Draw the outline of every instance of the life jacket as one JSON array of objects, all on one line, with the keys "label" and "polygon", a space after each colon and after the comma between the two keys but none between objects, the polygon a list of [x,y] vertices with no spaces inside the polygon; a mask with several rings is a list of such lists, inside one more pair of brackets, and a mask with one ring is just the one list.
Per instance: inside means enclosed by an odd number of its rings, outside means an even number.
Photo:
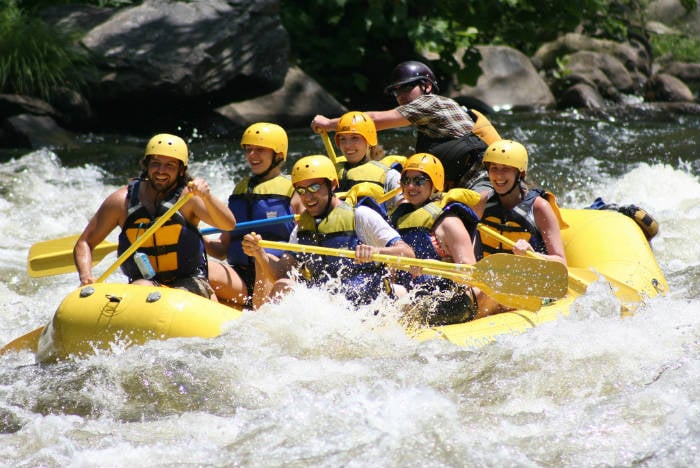
[{"label": "life jacket", "polygon": [[[398,206],[391,217],[392,224],[400,234],[403,240],[414,249],[416,258],[442,260],[434,246],[432,234],[432,228],[438,221],[449,215],[456,215],[465,226],[470,237],[463,241],[471,242],[475,235],[478,217],[468,205],[457,202],[448,202],[443,208],[439,201],[432,201],[420,207],[416,207],[408,203],[404,203]],[[406,286],[409,290],[419,284],[428,283],[438,283],[434,277],[423,275],[413,279],[409,272],[400,271],[396,273],[397,283]]]},{"label": "life jacket", "polygon": [[[259,220],[284,216],[292,214],[290,203],[294,188],[290,179],[282,174],[269,180],[256,183],[254,178],[247,177],[236,185],[228,200],[228,206],[238,222]],[[230,231],[231,240],[227,254],[227,262],[232,265],[254,265],[254,261],[243,252],[241,240],[247,234],[254,231],[267,240],[287,242],[294,226],[294,222],[290,222]],[[271,249],[265,250],[279,257],[283,251]]]},{"label": "life jacket", "polygon": [[[350,167],[346,161],[337,163],[336,167],[339,185],[337,191],[341,192],[345,192],[349,190],[355,185],[364,182],[372,183],[378,185],[383,191],[385,188],[387,172],[391,169],[380,162],[371,160],[367,162]],[[378,212],[386,219],[388,218],[386,203],[379,204],[372,197],[362,197],[357,199],[356,207],[362,205],[367,206]]]},{"label": "life jacket", "polygon": [[[310,284],[315,285],[322,284],[328,281],[329,276],[337,276],[342,283],[343,291],[348,299],[357,304],[367,303],[378,296],[382,290],[386,290],[383,275],[386,271],[381,265],[373,263],[358,264],[351,259],[334,256],[321,256],[310,254],[297,254],[298,258],[303,265],[304,277]],[[319,220],[305,212],[300,215],[297,234],[299,244],[326,247],[336,249],[345,249],[354,250],[360,242],[355,231],[355,216],[354,207],[342,202],[325,217]]]},{"label": "life jacket", "polygon": [[[182,214],[178,211],[157,230],[151,238],[146,240],[137,250],[147,255],[156,275],[153,279],[166,285],[179,278],[192,277],[208,278],[207,260],[203,239],[197,227],[189,223]],[[139,187],[142,179],[135,179],[129,183],[127,195],[128,205],[127,217],[119,237],[117,250],[120,255],[162,215],[178,201],[184,189],[184,185],[172,190],[156,209],[155,215],[151,215],[139,200]],[[143,277],[135,263],[132,256],[120,266],[130,282]]]},{"label": "life jacket", "polygon": [[467,109],[467,112],[475,123],[471,131],[482,139],[487,146],[501,139],[501,137],[488,119],[480,112],[474,109]]},{"label": "life jacket", "polygon": [[390,155],[383,157],[381,160],[377,161],[391,169],[395,169],[397,172],[401,173],[403,169],[403,165],[404,165],[407,158],[406,156],[398,155]]},{"label": "life jacket", "polygon": [[[495,192],[489,198],[481,222],[493,228],[501,234],[515,242],[520,239],[527,240],[536,252],[547,254],[545,243],[539,230],[536,225],[534,215],[534,202],[539,197],[543,197],[552,205],[553,195],[540,189],[529,189],[526,193],[521,202],[510,210],[506,210],[500,203],[498,196]],[[495,253],[512,253],[512,249],[503,246],[499,241],[488,235],[481,235],[481,243],[484,255]],[[555,203],[553,207],[558,215],[558,208]]]}]

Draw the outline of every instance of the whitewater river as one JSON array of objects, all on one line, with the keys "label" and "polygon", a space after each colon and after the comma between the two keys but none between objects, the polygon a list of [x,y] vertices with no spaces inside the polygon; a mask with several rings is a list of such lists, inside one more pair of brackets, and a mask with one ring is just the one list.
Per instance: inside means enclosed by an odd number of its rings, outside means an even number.
[{"label": "whitewater river", "polygon": [[[129,348],[116,344],[110,352],[50,365],[36,365],[29,351],[0,356],[0,467],[340,466],[641,467],[700,466],[700,121],[699,117],[650,110],[626,117],[624,112],[588,116],[572,113],[498,115],[493,118],[504,136],[523,141],[531,152],[530,180],[557,193],[561,207],[584,208],[600,195],[608,202],[641,205],[658,220],[662,229],[651,245],[671,288],[669,295],[651,300],[634,317],[620,319],[618,304],[601,285],[593,285],[571,316],[475,350],[441,341],[419,343],[405,337],[389,304],[377,318],[369,311],[357,311],[320,290],[297,290],[282,303],[244,316],[217,339],[172,339]],[[78,286],[77,274],[31,279],[26,272],[27,252],[33,243],[80,232],[103,198],[133,174],[145,143],[144,138],[86,135],[76,139],[75,149],[0,152],[0,345],[46,323],[64,296]],[[209,140],[187,134],[193,153],[191,172],[209,180],[215,194],[225,199],[246,166],[237,142]],[[319,137],[304,128],[291,133],[291,158],[324,151]],[[412,135],[405,131],[379,135],[389,152],[405,152]],[[99,275],[116,259],[112,254],[95,269]],[[107,281],[125,281],[118,272]]]}]

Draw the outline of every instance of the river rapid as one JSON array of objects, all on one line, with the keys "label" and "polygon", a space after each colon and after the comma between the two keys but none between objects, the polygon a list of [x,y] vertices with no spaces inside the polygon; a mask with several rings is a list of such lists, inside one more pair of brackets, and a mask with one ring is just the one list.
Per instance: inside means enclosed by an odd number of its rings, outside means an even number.
[{"label": "river rapid", "polygon": [[[651,110],[628,115],[623,111],[592,115],[557,112],[494,115],[493,120],[503,136],[523,142],[530,152],[529,180],[556,193],[561,207],[582,208],[601,195],[607,202],[640,205],[654,216],[662,227],[651,246],[671,288],[668,296],[650,299],[634,317],[619,318],[619,304],[601,284],[593,284],[571,316],[473,350],[438,340],[421,343],[408,338],[397,323],[392,305],[384,303],[379,317],[370,310],[356,310],[322,290],[297,289],[280,304],[246,313],[218,338],[157,341],[129,348],[117,342],[109,352],[38,366],[29,351],[0,356],[0,467],[310,466],[497,466],[501,467],[700,466],[700,117]],[[81,135],[72,149],[0,152],[0,345],[48,322],[63,297],[79,285],[76,273],[31,279],[26,272],[28,248],[34,243],[80,232],[104,197],[135,173],[146,140],[132,136]],[[187,136],[192,152],[191,172],[208,180],[215,194],[225,199],[247,166],[237,142],[202,138],[195,133]],[[324,152],[320,138],[306,129],[291,130],[290,162],[303,155]],[[410,130],[379,134],[388,153],[405,153],[413,140]],[[116,258],[112,253],[94,270],[100,275]],[[114,273],[108,282],[125,282],[121,273]]]}]

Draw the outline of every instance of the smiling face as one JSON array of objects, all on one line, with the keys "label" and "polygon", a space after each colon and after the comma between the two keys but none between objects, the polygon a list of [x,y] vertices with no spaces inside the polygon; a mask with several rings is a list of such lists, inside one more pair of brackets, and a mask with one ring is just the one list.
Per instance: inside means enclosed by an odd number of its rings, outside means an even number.
[{"label": "smiling face", "polygon": [[179,176],[184,175],[184,168],[180,160],[172,157],[157,155],[150,155],[148,161],[147,172],[151,187],[158,192],[167,192],[176,184]]},{"label": "smiling face", "polygon": [[352,164],[355,164],[364,160],[369,152],[369,146],[366,140],[362,135],[355,133],[343,133],[338,135],[337,139],[339,147],[345,156],[348,162]]},{"label": "smiling face", "polygon": [[249,144],[246,144],[244,148],[248,164],[251,170],[254,175],[260,175],[269,169],[274,159],[275,153],[271,148]]},{"label": "smiling face", "polygon": [[506,194],[511,190],[518,179],[519,171],[516,167],[495,163],[488,163],[488,173],[490,181],[496,193],[500,195]]},{"label": "smiling face", "polygon": [[430,199],[433,192],[433,184],[429,177],[423,172],[412,170],[407,170],[402,173],[401,180],[402,191],[404,199],[409,203],[415,206],[420,206]]},{"label": "smiling face", "polygon": [[300,181],[294,184],[295,191],[297,191],[304,206],[309,214],[314,217],[318,217],[325,213],[330,199],[329,184],[327,179],[323,178],[314,178]]}]

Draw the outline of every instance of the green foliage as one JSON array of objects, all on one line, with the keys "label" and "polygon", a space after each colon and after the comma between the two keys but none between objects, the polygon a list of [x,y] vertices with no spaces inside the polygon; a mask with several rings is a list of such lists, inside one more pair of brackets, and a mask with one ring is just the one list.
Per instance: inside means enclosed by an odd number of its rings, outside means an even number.
[{"label": "green foliage", "polygon": [[558,80],[564,79],[572,73],[568,66],[569,64],[568,56],[564,58],[558,57],[556,59],[556,63],[557,67],[552,72],[554,78]]},{"label": "green foliage", "polygon": [[[290,34],[296,62],[332,93],[357,107],[382,105],[381,91],[393,66],[400,61],[430,56],[431,66],[438,76],[457,75],[462,82],[473,84],[478,74],[478,55],[473,46],[477,44],[506,44],[530,55],[542,44],[578,27],[591,34],[619,39],[625,37],[630,14],[639,10],[637,0],[614,2],[606,0],[435,0],[428,2],[417,0],[282,0],[282,20]],[[620,11],[614,10],[613,5],[623,5]]]},{"label": "green foliage", "polygon": [[15,93],[46,98],[50,97],[52,90],[62,86],[74,89],[79,88],[84,82],[84,76],[90,72],[89,61],[85,52],[76,47],[71,37],[20,10],[14,0],[5,0],[0,3],[0,89],[5,93]]},{"label": "green foliage", "polygon": [[700,40],[682,35],[662,34],[664,35],[652,35],[651,42],[655,57],[659,57],[668,55],[672,60],[682,62],[697,62],[700,58]]},{"label": "green foliage", "polygon": [[688,13],[693,11],[697,8],[697,4],[696,0],[680,0],[681,4]]}]

